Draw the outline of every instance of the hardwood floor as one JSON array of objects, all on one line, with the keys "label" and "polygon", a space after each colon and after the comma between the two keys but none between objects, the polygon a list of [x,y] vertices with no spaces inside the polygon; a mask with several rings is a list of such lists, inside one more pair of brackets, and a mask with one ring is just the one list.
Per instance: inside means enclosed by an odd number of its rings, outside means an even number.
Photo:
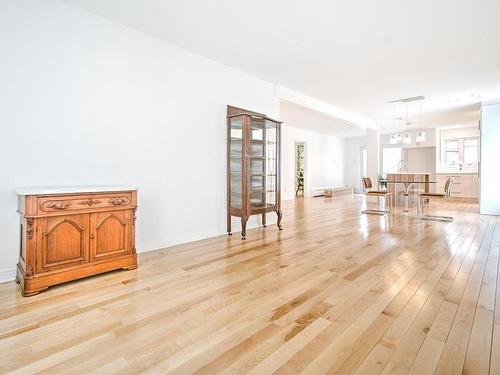
[{"label": "hardwood floor", "polygon": [[139,267],[136,271],[114,272],[54,287],[34,297],[22,298],[18,285],[12,282],[0,284],[0,373],[45,374],[70,373],[133,374],[186,373],[319,374],[325,373],[344,374],[500,374],[500,281],[499,277],[500,218],[477,215],[477,204],[469,202],[431,203],[439,212],[456,216],[453,223],[425,222],[397,213],[388,218],[361,214],[364,197],[336,199],[316,198],[284,203],[283,230],[280,234],[274,226],[247,231],[247,241],[242,241],[238,235],[218,237],[139,255]]}]

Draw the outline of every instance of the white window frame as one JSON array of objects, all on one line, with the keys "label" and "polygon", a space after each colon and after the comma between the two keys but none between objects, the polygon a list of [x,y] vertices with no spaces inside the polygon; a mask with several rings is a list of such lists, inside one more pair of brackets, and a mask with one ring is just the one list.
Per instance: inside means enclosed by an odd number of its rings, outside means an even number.
[{"label": "white window frame", "polygon": [[478,162],[474,163],[466,163],[465,160],[465,151],[466,145],[465,147],[465,142],[469,140],[475,140],[476,142],[476,160],[479,161],[479,137],[469,137],[463,139],[463,165],[471,167],[472,166],[477,166],[478,164]]},{"label": "white window frame", "polygon": [[[450,138],[442,138],[441,143],[441,167],[445,169],[454,170],[458,170],[462,165],[462,169],[467,169],[469,170],[477,168],[478,163],[465,163],[464,157],[465,155],[465,140],[477,140],[477,148],[478,160],[479,162],[480,148],[480,144],[479,137],[464,137],[462,138],[452,137]],[[452,165],[448,164],[447,159],[447,141],[458,141],[458,150],[459,160],[457,165]]]},{"label": "white window frame", "polygon": [[[462,157],[461,156],[461,143],[459,138],[450,138],[444,140],[444,164],[447,168],[451,168],[458,167],[458,166],[461,162]],[[448,161],[448,152],[456,152],[458,156],[458,162],[455,166],[455,164],[450,164]],[[456,142],[457,144],[457,149],[448,151],[447,145],[452,142]]]},{"label": "white window frame", "polygon": [[[403,151],[404,153],[404,147],[403,149],[402,145],[398,144],[399,145],[384,145],[380,147],[380,165],[379,167],[380,173],[383,177],[387,174],[384,170],[384,149],[389,148],[399,148],[400,150],[400,160],[403,160],[404,156]],[[396,172],[393,173],[397,173],[397,170]]]}]

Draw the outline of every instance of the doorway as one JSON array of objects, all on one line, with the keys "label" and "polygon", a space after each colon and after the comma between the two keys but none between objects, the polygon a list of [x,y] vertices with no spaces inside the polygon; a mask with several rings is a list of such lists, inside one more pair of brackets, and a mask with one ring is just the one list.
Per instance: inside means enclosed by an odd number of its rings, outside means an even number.
[{"label": "doorway", "polygon": [[360,176],[358,179],[358,192],[362,193],[363,191],[363,187],[361,183],[363,177],[367,177],[367,150],[365,146],[360,147]]},{"label": "doorway", "polygon": [[305,197],[305,187],[306,165],[306,142],[296,142],[295,145],[295,197]]}]

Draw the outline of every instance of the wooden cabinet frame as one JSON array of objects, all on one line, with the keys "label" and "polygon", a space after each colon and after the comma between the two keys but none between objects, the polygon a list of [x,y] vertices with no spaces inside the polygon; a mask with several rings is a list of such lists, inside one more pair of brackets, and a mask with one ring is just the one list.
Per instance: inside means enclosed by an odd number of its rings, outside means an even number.
[{"label": "wooden cabinet frame", "polygon": [[[231,236],[231,216],[241,217],[242,239],[246,239],[246,227],[248,219],[251,215],[261,214],[262,219],[262,225],[266,227],[266,213],[271,212],[276,212],[278,218],[277,223],[278,228],[282,231],[281,190],[281,122],[270,118],[266,115],[232,106],[227,106],[227,232]],[[253,206],[251,200],[251,178],[252,174],[251,161],[260,159],[252,155],[252,143],[257,141],[251,138],[252,125],[256,122],[262,122],[262,173],[256,176],[262,177],[262,202],[261,207]],[[232,154],[231,146],[232,138],[231,131],[232,121],[237,118],[242,121],[241,149],[241,161]],[[235,192],[232,180],[236,175],[232,173],[231,166],[232,159],[241,162],[241,188],[239,204],[234,204],[232,196]],[[273,152],[274,159],[274,175],[267,174],[268,150],[269,143],[273,143],[275,148]],[[270,130],[275,129],[275,142],[269,142],[267,136],[267,124],[272,124]],[[267,191],[268,178],[274,179],[274,189]],[[270,203],[266,202],[268,192],[274,194],[274,201]]]},{"label": "wooden cabinet frame", "polygon": [[136,191],[123,191],[107,192],[39,195],[19,195],[19,206],[21,231],[19,261],[16,280],[20,283],[24,296],[34,295],[53,285],[116,269],[135,269],[137,265],[135,245],[135,214],[137,206]]}]

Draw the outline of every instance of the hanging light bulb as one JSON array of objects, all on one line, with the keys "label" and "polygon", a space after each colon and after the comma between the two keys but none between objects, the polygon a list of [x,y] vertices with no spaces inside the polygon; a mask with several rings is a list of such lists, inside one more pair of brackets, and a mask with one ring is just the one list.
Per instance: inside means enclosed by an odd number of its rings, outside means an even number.
[{"label": "hanging light bulb", "polygon": [[416,142],[418,143],[425,142],[426,138],[426,132],[424,131],[419,131],[417,134],[416,138]]},{"label": "hanging light bulb", "polygon": [[409,104],[405,103],[405,130],[403,136],[402,142],[405,144],[411,144],[411,134],[409,133],[407,128],[411,125],[411,122],[409,122],[408,117],[408,105]]},{"label": "hanging light bulb", "polygon": [[426,132],[422,130],[422,100],[420,100],[420,122],[419,127],[420,129],[416,137],[416,142],[419,143],[425,142],[426,138]]},{"label": "hanging light bulb", "polygon": [[395,124],[396,120],[395,109],[396,105],[394,104],[391,106],[393,107],[392,126],[392,131],[391,135],[389,139],[389,143],[392,144],[396,144],[398,143],[395,132]]},{"label": "hanging light bulb", "polygon": [[405,132],[405,134],[403,136],[403,143],[406,144],[411,144],[411,134],[407,132]]},{"label": "hanging light bulb", "polygon": [[402,134],[401,132],[402,128],[401,124],[402,120],[402,114],[395,119],[395,120],[397,123],[396,127],[398,132],[395,135],[395,140],[396,144],[402,143]]}]

